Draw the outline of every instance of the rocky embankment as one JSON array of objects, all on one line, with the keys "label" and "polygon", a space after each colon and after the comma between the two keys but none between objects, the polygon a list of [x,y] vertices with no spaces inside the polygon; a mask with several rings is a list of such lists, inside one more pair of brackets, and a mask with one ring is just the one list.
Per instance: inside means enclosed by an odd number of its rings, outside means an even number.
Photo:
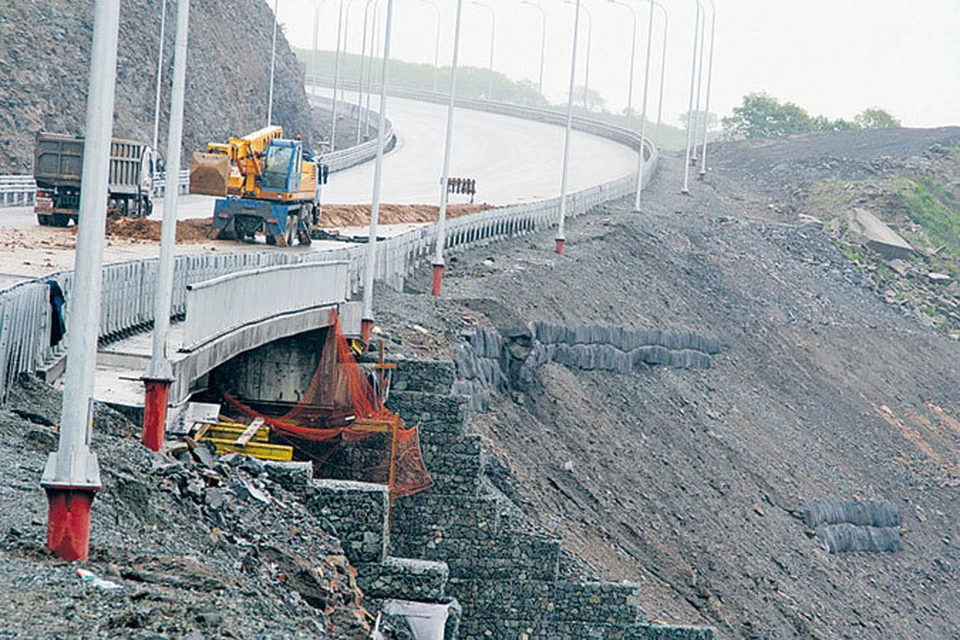
[{"label": "rocky embankment", "polygon": [[[32,170],[34,137],[39,130],[82,135],[84,124],[93,18],[93,3],[14,0],[0,4],[0,132],[0,173],[27,173]],[[188,159],[193,151],[205,148],[207,143],[246,134],[263,126],[266,120],[273,19],[272,11],[263,0],[209,0],[192,4],[184,122],[184,157]],[[121,5],[114,135],[150,143],[153,135],[156,68],[160,29],[160,0],[132,0]],[[301,70],[282,33],[278,33],[274,119],[290,135],[300,134],[315,147],[324,136],[324,125],[315,123],[306,100]],[[165,149],[177,6],[170,2],[167,19],[160,147]]]},{"label": "rocky embankment", "polygon": [[[499,333],[503,344],[483,351],[500,372],[482,372],[489,382],[487,412],[474,414],[470,425],[489,442],[488,476],[547,532],[562,535],[564,544],[603,579],[638,581],[643,592],[642,607],[650,618],[675,623],[712,624],[724,638],[951,638],[960,628],[960,533],[955,516],[960,508],[960,344],[919,321],[911,311],[877,296],[870,276],[823,229],[756,216],[756,182],[721,165],[705,184],[694,183],[692,198],[678,195],[683,162],[668,155],[645,197],[644,214],[634,214],[630,202],[611,203],[569,225],[565,255],[554,255],[551,231],[448,258],[442,300],[431,298],[429,272],[407,282],[405,294],[381,292],[377,314],[387,336],[410,354],[456,355],[478,334]],[[708,367],[679,368],[654,363],[625,372],[607,371],[594,359],[546,363],[527,376],[510,364],[526,362],[541,336],[533,321],[574,328],[599,325],[645,333],[699,334],[719,342]],[[845,514],[820,522],[816,513],[824,505],[843,505]],[[897,514],[888,521],[855,516],[869,506]],[[791,155],[770,141],[769,151]],[[918,150],[930,148],[921,132]]]},{"label": "rocky embankment", "polygon": [[[915,317],[920,323],[960,340],[960,126],[935,129],[895,129],[798,135],[776,140],[744,141],[718,145],[712,154],[717,169],[710,178],[722,188],[720,194],[727,203],[751,217],[824,228],[878,296]],[[893,248],[875,241],[878,233],[892,238]],[[866,235],[863,222],[872,228]]]}]

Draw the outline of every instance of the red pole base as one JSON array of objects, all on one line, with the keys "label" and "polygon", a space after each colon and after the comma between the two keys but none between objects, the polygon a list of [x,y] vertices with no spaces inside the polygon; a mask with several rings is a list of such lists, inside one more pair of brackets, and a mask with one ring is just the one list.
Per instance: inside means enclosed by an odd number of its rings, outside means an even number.
[{"label": "red pole base", "polygon": [[366,348],[370,343],[370,338],[373,325],[373,319],[361,319],[361,339]]},{"label": "red pole base", "polygon": [[441,296],[442,278],[444,265],[440,264],[435,264],[433,273],[432,294],[435,298]]},{"label": "red pole base", "polygon": [[89,547],[91,507],[95,494],[94,489],[47,488],[48,510],[47,546],[60,558],[69,561],[81,560],[86,561],[89,556]]},{"label": "red pole base", "polygon": [[143,378],[146,390],[142,441],[145,446],[152,451],[159,451],[164,444],[168,394],[171,384],[171,380]]},{"label": "red pole base", "polygon": [[563,254],[563,252],[565,240],[561,239],[557,239],[556,242],[556,246],[555,250],[556,254],[561,255]]}]

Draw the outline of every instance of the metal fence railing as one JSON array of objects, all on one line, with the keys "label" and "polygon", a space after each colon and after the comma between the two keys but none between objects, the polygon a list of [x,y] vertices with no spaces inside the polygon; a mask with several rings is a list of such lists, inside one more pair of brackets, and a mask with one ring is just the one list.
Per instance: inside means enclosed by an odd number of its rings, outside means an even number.
[{"label": "metal fence railing", "polygon": [[[56,279],[66,294],[69,309],[73,272],[60,272],[40,279],[19,284],[0,292],[0,402],[4,399],[10,384],[19,374],[35,370],[58,353],[59,347],[50,347],[51,309],[47,279]],[[358,294],[363,278],[366,245],[358,244],[321,252],[287,252],[276,249],[243,253],[181,255],[176,258],[172,315],[181,318],[187,311],[188,286],[229,274],[281,265],[336,261],[344,263],[347,296]],[[107,265],[103,269],[100,340],[107,341],[147,328],[153,321],[153,300],[158,269],[157,259]],[[548,200],[489,210],[448,220],[445,246],[448,251],[456,252],[497,240],[540,231],[558,224],[559,197]],[[427,261],[436,240],[436,225],[426,225],[379,242],[374,276],[376,280],[398,287],[408,275]],[[602,203],[620,198],[632,192],[636,182],[636,173],[568,195],[567,215],[577,216]],[[634,132],[610,125],[577,118],[573,126],[644,150],[643,178],[646,185],[658,165],[657,148]],[[483,101],[464,101],[464,106],[479,102],[476,107],[488,111],[556,123],[557,113]]]},{"label": "metal fence railing", "polygon": [[[34,206],[37,186],[32,175],[0,175],[0,207],[27,206]],[[166,174],[161,172],[155,181],[155,197],[163,197],[166,186]],[[189,170],[182,170],[179,176],[179,186],[181,194],[186,193],[189,185]]]},{"label": "metal fence railing", "polygon": [[0,175],[0,207],[17,206],[29,206],[34,204],[36,191],[36,184],[32,175]]}]

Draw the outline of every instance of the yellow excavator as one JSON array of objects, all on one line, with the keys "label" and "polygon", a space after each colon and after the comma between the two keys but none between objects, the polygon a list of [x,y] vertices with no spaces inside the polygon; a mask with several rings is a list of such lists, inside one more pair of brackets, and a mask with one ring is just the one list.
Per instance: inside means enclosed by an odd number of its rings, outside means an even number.
[{"label": "yellow excavator", "polygon": [[328,168],[316,162],[299,139],[283,139],[283,127],[271,125],[241,138],[232,138],[226,143],[209,143],[206,153],[193,153],[190,172],[190,193],[216,196],[220,198],[215,205],[213,221],[221,239],[252,240],[257,232],[264,232],[267,244],[292,245],[295,237],[303,245],[310,245],[310,227],[319,222],[321,210],[320,198],[321,186],[327,180]]}]

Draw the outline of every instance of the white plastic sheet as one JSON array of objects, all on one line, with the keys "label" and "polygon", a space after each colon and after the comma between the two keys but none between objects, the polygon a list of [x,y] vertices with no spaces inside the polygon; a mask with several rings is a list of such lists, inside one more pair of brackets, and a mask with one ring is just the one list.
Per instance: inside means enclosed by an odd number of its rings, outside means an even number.
[{"label": "white plastic sheet", "polygon": [[415,640],[444,640],[444,629],[449,612],[448,604],[431,604],[413,601],[393,600],[384,600],[381,611],[390,615],[404,617],[408,624]]}]

